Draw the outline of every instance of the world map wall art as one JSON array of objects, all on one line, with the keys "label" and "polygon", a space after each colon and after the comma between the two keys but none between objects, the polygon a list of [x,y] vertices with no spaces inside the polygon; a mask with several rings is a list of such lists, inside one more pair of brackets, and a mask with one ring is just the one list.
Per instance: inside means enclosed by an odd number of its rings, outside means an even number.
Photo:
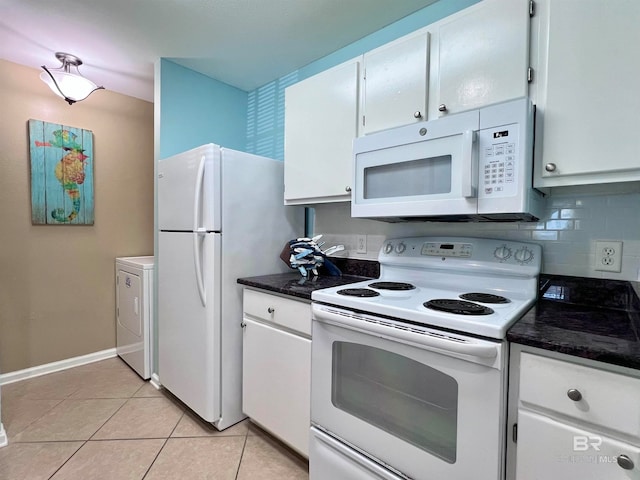
[{"label": "world map wall art", "polygon": [[94,199],[93,176],[94,169],[93,148],[93,131],[36,120],[29,120],[29,140],[30,146],[32,223],[51,225],[94,225]]}]

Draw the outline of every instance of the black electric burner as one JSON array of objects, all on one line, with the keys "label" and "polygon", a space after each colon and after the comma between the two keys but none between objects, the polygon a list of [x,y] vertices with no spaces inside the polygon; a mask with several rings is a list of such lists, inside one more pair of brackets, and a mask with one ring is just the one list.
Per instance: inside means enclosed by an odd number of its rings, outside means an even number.
[{"label": "black electric burner", "polygon": [[417,288],[413,285],[408,283],[396,282],[375,282],[368,285],[369,287],[377,289],[386,290],[397,290],[395,291],[411,290]]},{"label": "black electric burner", "polygon": [[489,315],[494,312],[491,308],[467,301],[454,299],[436,299],[423,303],[426,308],[451,313],[463,315]]},{"label": "black electric burner", "polygon": [[510,300],[502,296],[497,295],[493,294],[481,293],[477,293],[466,293],[458,296],[460,299],[471,301],[492,304],[501,304],[510,303]]},{"label": "black electric burner", "polygon": [[379,293],[369,289],[365,288],[348,288],[346,289],[338,290],[337,293],[341,295],[349,296],[362,297],[375,297],[380,295]]}]

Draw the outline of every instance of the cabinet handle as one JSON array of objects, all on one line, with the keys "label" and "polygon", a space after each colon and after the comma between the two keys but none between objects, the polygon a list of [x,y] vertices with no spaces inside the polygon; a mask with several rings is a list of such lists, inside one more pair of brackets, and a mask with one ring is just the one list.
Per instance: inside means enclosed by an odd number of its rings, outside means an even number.
[{"label": "cabinet handle", "polygon": [[272,307],[268,307],[267,311],[268,311],[269,314],[273,314],[275,311],[276,310]]},{"label": "cabinet handle", "polygon": [[548,172],[552,172],[556,171],[557,167],[555,163],[547,163],[545,166],[545,170]]},{"label": "cabinet handle", "polygon": [[439,111],[442,112],[446,112],[447,110],[447,108],[445,104],[440,104],[438,108]]},{"label": "cabinet handle", "polygon": [[578,401],[582,400],[582,395],[580,391],[576,389],[569,389],[567,392],[567,396],[572,400],[577,402]]},{"label": "cabinet handle", "polygon": [[346,186],[345,189],[345,191],[349,193],[351,192],[351,188],[350,186]]},{"label": "cabinet handle", "polygon": [[626,470],[632,470],[634,467],[634,462],[627,456],[623,454],[624,455],[619,455],[617,458],[617,462],[620,467]]},{"label": "cabinet handle", "polygon": [[422,118],[422,115],[420,111],[415,111],[413,117],[414,115],[414,118],[418,119]]}]

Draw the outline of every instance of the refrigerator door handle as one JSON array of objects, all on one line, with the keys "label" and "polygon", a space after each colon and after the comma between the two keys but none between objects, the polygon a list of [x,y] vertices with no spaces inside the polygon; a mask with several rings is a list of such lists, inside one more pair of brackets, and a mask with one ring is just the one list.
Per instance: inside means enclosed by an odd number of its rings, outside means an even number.
[{"label": "refrigerator door handle", "polygon": [[201,302],[203,306],[206,306],[206,293],[203,276],[203,267],[202,260],[200,252],[201,241],[201,237],[207,232],[199,231],[193,233],[194,262],[195,266],[196,281]]},{"label": "refrigerator door handle", "polygon": [[195,272],[198,291],[202,305],[206,307],[206,293],[203,276],[203,268],[200,250],[201,242],[200,237],[206,234],[206,229],[200,226],[202,198],[202,187],[205,169],[205,159],[207,158],[203,155],[200,161],[196,178],[196,182],[194,191],[193,222],[193,240]]},{"label": "refrigerator door handle", "polygon": [[193,232],[197,231],[201,229],[200,221],[201,221],[202,190],[202,186],[204,177],[205,167],[205,156],[203,155],[200,161],[196,178],[196,182],[194,191],[193,222]]}]

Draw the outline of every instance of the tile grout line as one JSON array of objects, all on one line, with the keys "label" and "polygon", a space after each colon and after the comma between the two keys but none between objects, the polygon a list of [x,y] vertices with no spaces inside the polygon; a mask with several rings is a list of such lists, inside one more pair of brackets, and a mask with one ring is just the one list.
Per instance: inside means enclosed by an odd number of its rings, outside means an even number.
[{"label": "tile grout line", "polygon": [[169,434],[165,439],[165,440],[152,461],[149,465],[147,469],[141,479],[144,480],[157,460],[163,450],[167,444],[172,435],[175,431],[177,427],[182,420],[186,414],[186,410],[183,409],[182,414]]},{"label": "tile grout line", "polygon": [[157,460],[163,450],[168,442],[168,441],[170,437],[166,437],[168,438],[165,438],[163,443],[144,473],[140,480],[144,480]]},{"label": "tile grout line", "polygon": [[[12,435],[14,438],[27,429],[37,421],[41,419],[55,408],[61,404],[65,399],[51,399],[54,400],[59,400],[58,402],[46,411],[41,415],[28,423],[24,428]],[[30,442],[17,442],[8,436],[8,431],[7,433],[7,439],[15,443],[32,443]],[[36,399],[34,400],[46,401],[46,399]]]},{"label": "tile grout line", "polygon": [[238,480],[238,477],[242,463],[248,439],[248,431],[247,429],[247,434],[245,435],[245,439],[243,445],[243,446],[238,464],[237,470],[236,471],[235,480]]},{"label": "tile grout line", "polygon": [[82,443],[73,453],[73,454],[68,457],[48,478],[50,480],[71,460],[86,444],[89,440],[86,440],[82,442]]},{"label": "tile grout line", "polygon": [[[96,434],[118,413],[128,402],[132,397],[128,397],[130,398],[126,398],[124,402],[115,411],[104,421],[102,425],[99,426],[89,438],[87,441],[91,441]],[[99,399],[87,399],[90,400],[101,400]]]}]

